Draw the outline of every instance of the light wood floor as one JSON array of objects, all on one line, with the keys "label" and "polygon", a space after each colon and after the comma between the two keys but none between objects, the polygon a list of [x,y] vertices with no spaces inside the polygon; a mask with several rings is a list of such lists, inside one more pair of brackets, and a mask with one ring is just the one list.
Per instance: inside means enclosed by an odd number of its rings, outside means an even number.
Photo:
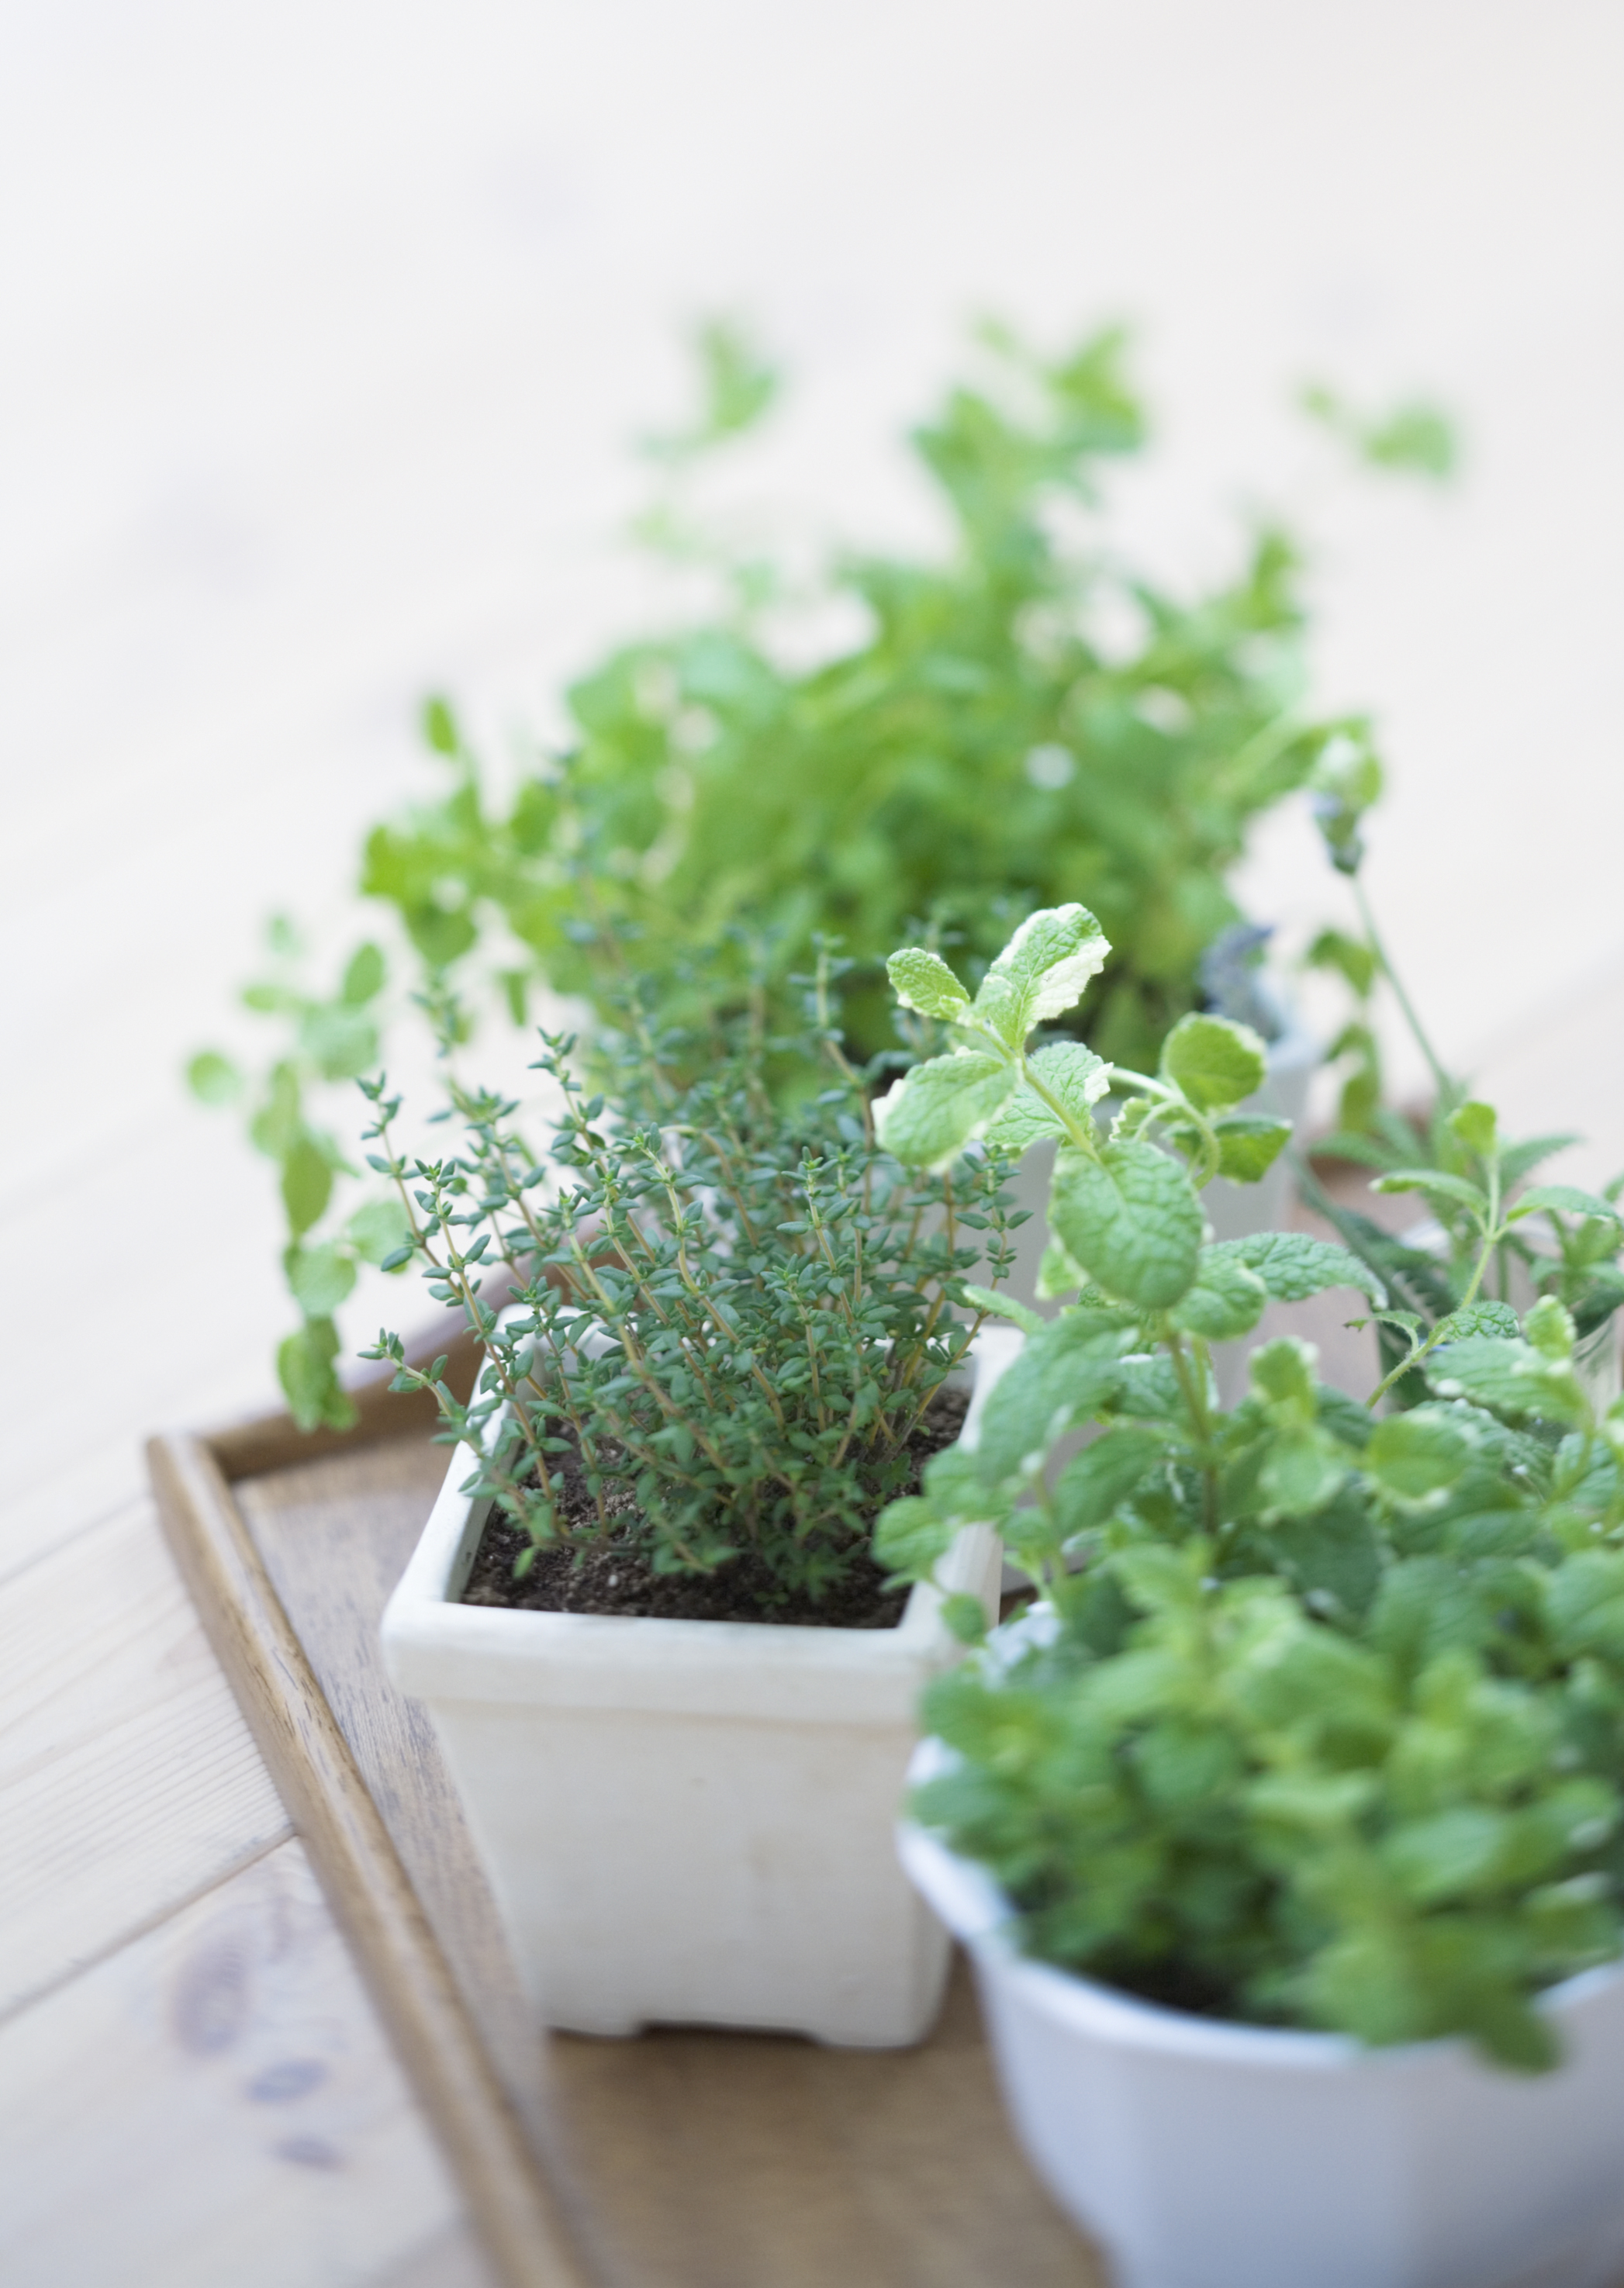
[{"label": "light wood floor", "polygon": [[[1454,501],[1385,494],[1331,515],[1319,578],[1326,703],[1379,707],[1399,767],[1377,871],[1452,1055],[1490,1043],[1483,1074],[1522,1128],[1585,1127],[1597,1140],[1577,1180],[1624,1162],[1616,683],[1620,486],[1618,246],[1620,16],[1592,0],[1485,12],[1475,0],[1368,0],[1358,54],[1290,0],[1141,10],[1011,0],[994,49],[967,10],[836,0],[822,11],[486,5],[438,18],[368,0],[229,10],[147,0],[138,9],[13,9],[1,26],[0,271],[9,354],[0,363],[0,605],[6,637],[0,946],[6,1007],[0,1159],[0,2280],[20,2288],[470,2288],[479,2278],[456,2199],[159,1540],[139,1456],[147,1432],[264,1409],[283,1305],[265,1169],[177,1085],[186,1052],[223,1034],[264,913],[282,902],[331,924],[362,824],[417,784],[407,724],[425,682],[467,693],[493,742],[641,609],[643,592],[598,544],[638,504],[624,441],[677,411],[673,318],[742,301],[807,372],[806,417],[751,467],[839,537],[922,529],[889,438],[929,400],[964,310],[999,305],[1057,341],[1092,314],[1142,311],[1169,457],[1134,497],[1147,539],[1176,569],[1230,560],[1212,505],[1285,480],[1283,389],[1322,371],[1373,397],[1422,384],[1462,408],[1475,457]],[[1318,911],[1325,875],[1290,834],[1248,877],[1255,910],[1300,922]]]}]

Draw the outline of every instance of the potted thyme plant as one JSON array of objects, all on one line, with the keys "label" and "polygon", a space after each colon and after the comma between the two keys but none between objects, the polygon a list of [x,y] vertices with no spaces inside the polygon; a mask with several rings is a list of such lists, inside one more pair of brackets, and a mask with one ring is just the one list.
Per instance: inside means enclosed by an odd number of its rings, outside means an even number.
[{"label": "potted thyme plant", "polygon": [[443,1494],[383,1621],[391,1674],[428,1706],[525,1979],[547,2024],[606,2035],[677,2021],[804,2030],[828,2042],[879,2046],[917,2039],[937,2008],[947,1943],[897,1868],[891,1837],[924,1682],[957,1656],[968,1620],[995,1616],[1001,1552],[985,1525],[957,1533],[932,1581],[898,1593],[870,1553],[873,1520],[965,1418],[981,1316],[962,1277],[989,1249],[996,1269],[1007,1255],[998,1160],[943,1177],[907,1168],[875,1140],[868,1075],[848,1065],[829,1020],[826,963],[813,1036],[796,1045],[742,1024],[699,1038],[637,1022],[621,1045],[609,1092],[586,1093],[566,1038],[544,1036],[542,1065],[559,1103],[551,1166],[520,1138],[512,1103],[449,1084],[460,1140],[445,1157],[408,1156],[394,1140],[400,1104],[373,1081],[375,1164],[396,1183],[435,1298],[461,1305],[488,1359],[466,1407],[384,1335],[374,1355],[397,1362],[396,1386],[432,1389],[454,1452]]},{"label": "potted thyme plant", "polygon": [[[1263,1154],[1268,1140],[1229,1127],[1249,1045],[1201,1017],[1174,1029],[1157,1075],[1109,1075],[1123,1107],[1107,1135],[1093,1112],[1102,1089],[1070,1047],[1027,1048],[1032,1006],[1009,1012],[915,949],[891,964],[899,994],[954,1025],[960,1045],[907,1075],[881,1106],[882,1132],[899,1156],[951,1169],[975,1138],[1058,1137],[1047,1276],[1075,1299],[1029,1338],[975,1424],[882,1519],[877,1549],[901,1577],[924,1577],[964,1518],[992,1519],[1037,1599],[931,1689],[903,1855],[915,1881],[973,1953],[1013,2119],[1030,2155],[1067,2211],[1105,2245],[1122,2288],[1602,2287],[1624,2256],[1624,1402],[1598,1409],[1581,1373],[1562,1285],[1624,1236],[1612,1203],[1567,1186],[1535,1186],[1486,1105],[1466,1100],[1446,1115],[1457,1169],[1394,1170],[1383,1181],[1446,1200],[1475,1233],[1474,1267],[1446,1314],[1389,1310],[1369,1265],[1302,1234],[1214,1243],[1205,1233],[1198,1188],[1226,1150]],[[1208,1347],[1255,1327],[1265,1304],[1342,1282],[1367,1290],[1398,1351],[1367,1406],[1319,1382],[1311,1346],[1276,1339],[1253,1351],[1246,1397],[1220,1409]],[[1488,1287],[1504,1254],[1541,1222],[1561,1234],[1541,1296],[1522,1319]],[[1405,1411],[1377,1411],[1401,1383],[1424,1394]]]}]

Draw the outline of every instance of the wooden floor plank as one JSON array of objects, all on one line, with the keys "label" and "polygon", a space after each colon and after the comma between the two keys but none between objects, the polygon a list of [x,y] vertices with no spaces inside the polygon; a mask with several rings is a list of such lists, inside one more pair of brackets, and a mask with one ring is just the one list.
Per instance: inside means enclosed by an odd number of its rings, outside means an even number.
[{"label": "wooden floor plank", "polygon": [[460,2234],[458,2205],[446,2170],[378,2027],[299,1844],[292,1840],[0,2029],[0,2275],[10,2288],[487,2288]]},{"label": "wooden floor plank", "polygon": [[286,1815],[196,1618],[147,1501],[138,1503],[0,1587],[0,1821],[6,1840],[0,1860],[0,2011],[15,2007],[190,1898],[289,1832]]}]

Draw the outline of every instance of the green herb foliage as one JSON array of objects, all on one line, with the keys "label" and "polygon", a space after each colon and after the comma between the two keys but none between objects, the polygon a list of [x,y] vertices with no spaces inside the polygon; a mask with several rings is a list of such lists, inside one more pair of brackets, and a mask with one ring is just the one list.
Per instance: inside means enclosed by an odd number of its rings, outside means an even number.
[{"label": "green herb foliage", "polygon": [[[1332,1199],[1306,1166],[1297,1172],[1307,1198],[1390,1289],[1393,1309],[1378,1316],[1386,1388],[1403,1404],[1425,1395],[1422,1377],[1406,1370],[1412,1350],[1423,1336],[1467,1306],[1517,1307],[1549,1294],[1565,1305],[1592,1356],[1612,1339],[1612,1318],[1624,1297],[1616,1203],[1624,1191],[1624,1174],[1594,1196],[1569,1185],[1525,1189],[1511,1213],[1501,1215],[1504,1195],[1578,1138],[1570,1133],[1548,1133],[1514,1142],[1501,1136],[1494,1114],[1443,1065],[1377,926],[1362,879],[1365,814],[1381,791],[1381,773],[1363,724],[1343,727],[1315,766],[1315,800],[1329,857],[1351,885],[1363,934],[1324,931],[1310,949],[1308,961],[1339,973],[1354,997],[1354,1013],[1327,1053],[1351,1058],[1352,1069],[1343,1091],[1340,1129],[1320,1140],[1318,1151],[1373,1170],[1375,1192],[1415,1194],[1419,1222],[1433,1226],[1428,1245],[1406,1242]],[[1427,1064],[1435,1092],[1430,1113],[1418,1119],[1384,1102],[1373,1005],[1382,988],[1390,992]],[[1483,1245],[1491,1223],[1495,1234],[1486,1260]]]},{"label": "green herb foliage", "polygon": [[1554,1294],[1526,1315],[1478,1299],[1501,1248],[1527,1225],[1583,1216],[1620,1230],[1608,1204],[1526,1183],[1485,1106],[1458,1107],[1453,1130],[1480,1172],[1447,1196],[1477,1232],[1476,1263],[1459,1308],[1430,1327],[1400,1320],[1405,1372],[1425,1379],[1423,1403],[1382,1418],[1318,1381],[1311,1347],[1279,1338],[1253,1351],[1248,1396],[1230,1413],[1218,1409],[1208,1346],[1254,1327],[1265,1305],[1343,1283],[1384,1299],[1369,1267],[1350,1251],[1297,1234],[1207,1243],[1196,1189],[1220,1163],[1231,1106],[1256,1082],[1258,1049],[1239,1027],[1193,1018],[1169,1037],[1158,1075],[1105,1074],[1123,1108],[1102,1131],[1097,1074],[1066,1079],[1021,1033],[1101,950],[1089,916],[1036,915],[972,1002],[910,949],[891,965],[899,993],[955,1025],[962,1045],[907,1076],[881,1107],[882,1130],[905,1155],[931,1160],[1026,1117],[1061,1137],[1050,1212],[1050,1285],[1077,1299],[1028,1339],[986,1402],[975,1438],[932,1459],[922,1491],[885,1512],[876,1546],[901,1577],[925,1578],[963,1524],[991,1519],[1042,1600],[930,1693],[926,1719],[952,1751],[952,1768],[921,1791],[915,1811],[999,1879],[1031,1951],[1172,2006],[1253,2021],[1334,2028],[1382,2044],[1462,2031],[1507,2066],[1539,2069],[1556,2054],[1538,1990],[1620,1951],[1624,1863],[1624,1401],[1599,1415],[1575,1351],[1574,1320]]},{"label": "green herb foliage", "polygon": [[[1191,601],[1120,563],[1097,518],[1101,465],[1142,449],[1147,425],[1113,332],[1047,362],[994,329],[986,385],[956,386],[911,441],[948,515],[954,544],[939,560],[853,558],[828,575],[828,595],[860,607],[869,634],[832,662],[802,671],[781,664],[756,600],[781,598],[788,577],[758,563],[727,565],[733,607],[713,623],[618,650],[569,692],[575,740],[498,808],[444,702],[434,703],[429,742],[456,772],[448,798],[372,834],[363,886],[395,905],[425,961],[439,965],[466,954],[497,914],[556,985],[600,997],[606,923],[636,928],[638,968],[671,978],[695,941],[717,943],[741,916],[770,917],[780,933],[782,965],[771,987],[780,1019],[793,1002],[785,977],[820,931],[875,970],[848,998],[848,1024],[865,1053],[891,1043],[878,958],[921,919],[984,965],[1024,908],[1083,895],[1112,932],[1120,960],[1090,1030],[1106,1053],[1143,1060],[1197,998],[1200,956],[1237,913],[1224,884],[1253,817],[1304,779],[1321,736],[1289,710],[1301,687],[1295,549],[1278,529],[1257,535],[1235,580]],[[772,396],[736,337],[707,348],[709,405],[684,451],[738,433],[745,409]],[[1132,640],[1106,642],[1107,624],[1126,621]]]},{"label": "green herb foliage", "polygon": [[[986,1258],[999,1277],[1010,1258],[997,1159],[951,1178],[915,1172],[874,1142],[867,1076],[848,1065],[828,1019],[826,968],[817,1038],[800,1053],[821,1050],[826,1085],[785,1110],[764,1084],[766,1039],[749,1028],[721,1027],[704,1043],[640,1022],[618,1045],[611,1092],[587,1094],[570,1066],[573,1041],[544,1035],[540,1069],[556,1084],[564,1105],[548,1169],[517,1132],[513,1104],[449,1082],[461,1143],[442,1159],[404,1158],[392,1142],[399,1106],[381,1080],[362,1084],[376,1109],[374,1166],[398,1182],[435,1299],[458,1305],[486,1343],[488,1362],[471,1404],[457,1404],[438,1373],[407,1367],[400,1338],[385,1334],[371,1355],[396,1362],[395,1387],[432,1390],[450,1440],[484,1449],[468,1491],[495,1495],[537,1546],[630,1537],[660,1571],[709,1571],[749,1553],[771,1579],[768,1601],[822,1596],[866,1553],[876,1510],[911,1477],[908,1439],[981,1323],[978,1311],[955,1316],[965,1271]],[[565,1457],[578,1458],[588,1498],[574,1511],[566,1498]]]},{"label": "green herb foliage", "polygon": [[386,965],[379,947],[364,942],[350,956],[332,995],[312,995],[299,981],[302,944],[290,922],[277,917],[266,930],[273,973],[243,990],[247,1008],[284,1021],[287,1047],[252,1089],[233,1061],[215,1050],[200,1053],[186,1069],[189,1085],[199,1100],[213,1106],[248,1099],[250,1140],[277,1168],[287,1233],[282,1268],[302,1323],[281,1341],[277,1355],[278,1377],[300,1428],[349,1427],[356,1413],[336,1373],[340,1341],[334,1315],[353,1289],[360,1263],[379,1264],[395,1253],[407,1233],[399,1204],[387,1194],[332,1212],[336,1186],[358,1175],[331,1128],[311,1118],[312,1097],[326,1084],[353,1081],[376,1065],[379,1053],[378,1005],[386,983]]},{"label": "green herb foliage", "polygon": [[[660,1022],[702,1026],[707,1005],[738,1005],[752,963],[729,947],[765,939],[777,948],[766,989],[775,1026],[798,1022],[792,973],[825,933],[866,966],[846,986],[846,1026],[863,1057],[894,1043],[878,957],[910,932],[950,947],[977,978],[1022,911],[1086,897],[1117,943],[1118,963],[1089,1013],[1089,1038],[1104,1056],[1146,1064],[1172,1025],[1205,998],[1200,960],[1237,918],[1224,879],[1256,815],[1302,782],[1338,728],[1303,718],[1296,546],[1274,525],[1248,535],[1233,576],[1203,593],[1179,596],[1125,559],[1104,507],[1104,472],[1144,449],[1148,427],[1120,333],[1097,333],[1048,361],[997,327],[983,330],[986,376],[952,388],[911,442],[945,512],[948,544],[935,555],[847,558],[806,586],[782,559],[715,539],[687,510],[683,488],[772,409],[780,377],[737,324],[699,330],[700,405],[687,425],[645,442],[662,489],[642,536],[720,600],[679,629],[618,647],[573,686],[565,751],[532,759],[509,796],[498,798],[448,699],[423,708],[423,738],[449,782],[440,794],[368,834],[360,887],[394,910],[431,996],[455,976],[471,1023],[491,1000],[523,1024],[534,981],[583,995],[610,1021],[630,963],[658,987]],[[285,1027],[289,1040],[250,1096],[297,1146],[288,1259],[303,1323],[278,1359],[289,1405],[303,1426],[348,1419],[332,1315],[307,1299],[336,1293],[356,1252],[342,1156],[309,1109],[323,1075],[357,1068],[311,1044],[313,1013],[355,1013],[282,981],[253,1004]],[[866,632],[820,665],[790,665],[781,633],[805,606],[855,614]],[[206,1100],[225,1101],[232,1075],[207,1055],[192,1075]],[[319,1223],[298,1221],[319,1191],[314,1151],[333,1178]],[[1331,423],[1368,461],[1370,424]]]}]

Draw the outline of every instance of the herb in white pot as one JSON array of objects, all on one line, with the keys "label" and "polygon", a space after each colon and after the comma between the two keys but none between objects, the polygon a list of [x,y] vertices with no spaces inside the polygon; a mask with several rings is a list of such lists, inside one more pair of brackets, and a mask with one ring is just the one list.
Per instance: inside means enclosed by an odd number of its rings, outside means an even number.
[{"label": "herb in white pot", "polygon": [[[381,1339],[402,1386],[434,1388],[456,1451],[443,1498],[384,1621],[384,1648],[395,1680],[427,1703],[524,1975],[547,2023],[605,2033],[666,2020],[799,2029],[831,2041],[882,2045],[917,2039],[935,2013],[947,1943],[897,1870],[890,1832],[916,1733],[918,1691],[996,1611],[997,1539],[971,1521],[931,1585],[898,1591],[869,1553],[873,1517],[962,1422],[977,1311],[961,1315],[963,1270],[1004,1224],[995,1160],[949,1180],[911,1172],[874,1143],[865,1077],[846,1068],[824,1012],[825,1070],[808,1063],[799,1110],[784,1111],[763,1080],[768,1047],[781,1069],[795,1049],[738,1035],[629,1041],[616,1103],[583,1096],[556,1040],[542,1061],[564,1094],[551,1180],[513,1128],[513,1106],[451,1086],[463,1132],[455,1156],[408,1164],[390,1143],[396,1109],[377,1084],[379,1158],[401,1184],[436,1294],[462,1302],[489,1360],[467,1408]],[[507,1308],[484,1289],[500,1265]]]},{"label": "herb in white pot", "polygon": [[[883,1126],[903,1150],[933,1122],[932,1160],[988,1117],[996,1061],[1064,1132],[1050,1216],[1052,1250],[1086,1286],[1078,1305],[1030,1337],[987,1405],[974,1450],[944,1452],[881,1522],[880,1552],[900,1570],[928,1567],[964,1515],[993,1518],[1042,1601],[925,1700],[937,1745],[904,1847],[917,1880],[975,1952],[1017,2126],[1059,2197],[1109,2248],[1125,2288],[1483,2288],[1516,2279],[1600,2288],[1624,2235],[1624,1984],[1616,1970],[1624,1894],[1624,1407],[1597,1412],[1576,1363],[1574,1320],[1554,1293],[1519,1322],[1484,1283],[1524,1227],[1579,1216],[1620,1235],[1611,1204],[1566,1188],[1528,1188],[1488,1107],[1468,1101],[1448,1116],[1465,1167],[1442,1186],[1476,1229],[1476,1259],[1454,1311],[1432,1323],[1390,1313],[1403,1353],[1367,1409],[1318,1383],[1310,1347],[1277,1339],[1254,1352],[1246,1400],[1220,1410],[1205,1347],[1255,1326],[1266,1300],[1371,1275],[1344,1251],[1299,1235],[1206,1243],[1194,1183],[1212,1163],[1216,1089],[1239,1090],[1240,1058],[1216,1030],[1172,1035],[1161,1075],[1105,1138],[1057,1063],[986,1010],[975,1047],[905,1080]],[[1380,1419],[1373,1409],[1400,1381],[1425,1386],[1423,1403]],[[914,954],[892,969],[905,996],[931,989]],[[1057,1471],[1056,1442],[1082,1425],[1097,1434]]]}]

